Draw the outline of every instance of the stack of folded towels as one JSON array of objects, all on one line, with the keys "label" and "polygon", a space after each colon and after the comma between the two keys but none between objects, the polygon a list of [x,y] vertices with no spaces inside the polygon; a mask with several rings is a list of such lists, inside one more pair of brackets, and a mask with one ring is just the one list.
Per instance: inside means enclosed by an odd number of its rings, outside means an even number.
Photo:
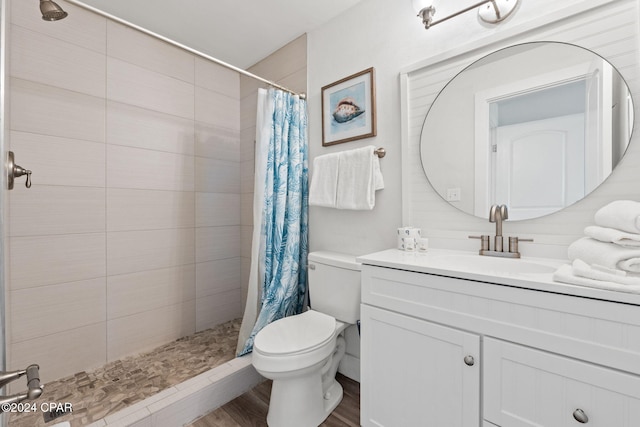
[{"label": "stack of folded towels", "polygon": [[572,265],[563,265],[553,274],[553,279],[560,282],[620,291],[632,293],[640,293],[640,202],[621,200],[612,202],[598,210],[594,219],[596,225],[586,227],[584,231],[586,236],[571,244],[568,249],[568,257],[572,261]]}]

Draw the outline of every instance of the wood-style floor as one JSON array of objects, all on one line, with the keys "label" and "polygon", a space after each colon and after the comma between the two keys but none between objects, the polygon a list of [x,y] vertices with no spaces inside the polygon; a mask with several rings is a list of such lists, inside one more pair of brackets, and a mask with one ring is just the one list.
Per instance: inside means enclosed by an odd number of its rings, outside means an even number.
[{"label": "wood-style floor", "polygon": [[[209,414],[195,421],[190,427],[242,427],[267,426],[266,420],[271,389],[271,381],[266,381]],[[327,427],[358,427],[360,414],[360,384],[338,373],[337,380],[343,386],[344,394],[343,400],[333,412],[321,425]]]}]

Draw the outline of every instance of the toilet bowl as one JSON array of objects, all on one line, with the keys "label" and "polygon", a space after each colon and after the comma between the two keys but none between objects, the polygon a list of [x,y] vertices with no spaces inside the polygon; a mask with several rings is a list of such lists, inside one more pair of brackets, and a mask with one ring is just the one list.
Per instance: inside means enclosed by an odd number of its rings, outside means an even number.
[{"label": "toilet bowl", "polygon": [[260,374],[273,381],[267,422],[270,427],[315,427],[322,423],[341,401],[343,394],[342,386],[334,379],[340,362],[345,353],[346,344],[342,332],[359,318],[360,290],[360,267],[353,256],[327,252],[309,253],[309,287],[311,308],[303,313],[278,320],[264,327],[255,337],[253,351],[252,364]]}]

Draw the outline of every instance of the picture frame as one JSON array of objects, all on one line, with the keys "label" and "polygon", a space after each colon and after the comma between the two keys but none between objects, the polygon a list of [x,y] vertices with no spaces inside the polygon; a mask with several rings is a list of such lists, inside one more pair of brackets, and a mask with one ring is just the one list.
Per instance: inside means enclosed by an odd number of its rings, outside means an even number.
[{"label": "picture frame", "polygon": [[321,88],[322,104],[322,145],[327,146],[370,137],[376,136],[376,108],[375,85],[375,69],[371,67],[325,86]]}]

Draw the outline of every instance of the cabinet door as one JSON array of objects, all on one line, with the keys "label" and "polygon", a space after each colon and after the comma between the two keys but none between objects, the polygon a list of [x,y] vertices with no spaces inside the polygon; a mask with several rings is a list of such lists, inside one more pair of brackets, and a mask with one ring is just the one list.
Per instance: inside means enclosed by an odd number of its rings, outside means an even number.
[{"label": "cabinet door", "polygon": [[484,393],[484,415],[487,420],[503,427],[577,427],[583,425],[591,427],[640,427],[640,377],[592,364],[491,338],[485,338],[483,347]]},{"label": "cabinet door", "polygon": [[479,402],[480,384],[480,340],[478,335],[473,334],[369,306],[361,306],[361,425],[366,426],[405,427],[409,426],[458,427],[480,426],[480,406]]}]

